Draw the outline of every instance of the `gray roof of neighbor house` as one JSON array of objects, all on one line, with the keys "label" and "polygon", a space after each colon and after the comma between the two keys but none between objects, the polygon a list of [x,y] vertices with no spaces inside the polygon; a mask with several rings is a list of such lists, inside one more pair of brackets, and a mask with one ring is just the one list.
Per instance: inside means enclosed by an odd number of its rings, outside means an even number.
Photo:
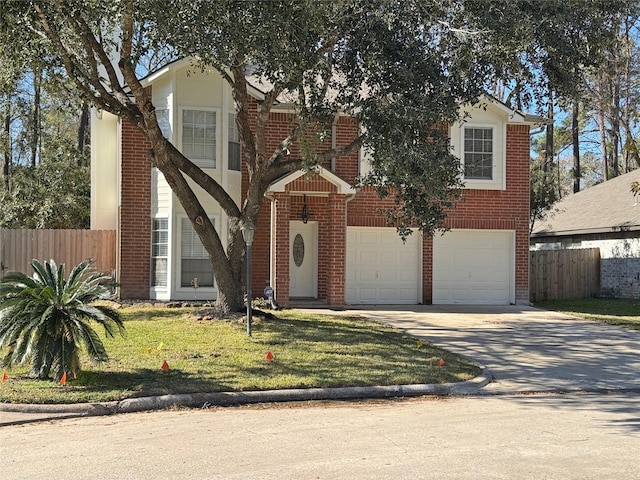
[{"label": "gray roof of neighbor house", "polygon": [[545,220],[535,224],[531,238],[554,236],[563,236],[585,234],[640,230],[640,195],[635,197],[631,190],[631,182],[640,182],[640,169],[638,169],[565,197],[553,207]]}]

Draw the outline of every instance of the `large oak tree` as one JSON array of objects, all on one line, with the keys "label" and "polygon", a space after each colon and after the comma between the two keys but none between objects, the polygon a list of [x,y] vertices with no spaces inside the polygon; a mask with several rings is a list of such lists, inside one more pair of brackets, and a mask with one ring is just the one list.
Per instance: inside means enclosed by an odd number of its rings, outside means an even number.
[{"label": "large oak tree", "polygon": [[[153,163],[164,175],[209,254],[219,290],[218,304],[235,310],[243,305],[242,266],[244,245],[240,230],[243,221],[255,220],[269,184],[287,172],[312,167],[327,158],[336,157],[363,146],[373,152],[371,175],[363,181],[375,185],[383,196],[392,190],[399,202],[389,217],[406,234],[408,225],[416,225],[427,235],[443,225],[446,210],[458,197],[460,182],[459,161],[451,155],[445,125],[457,120],[460,104],[476,102],[488,86],[498,81],[545,84],[530,74],[534,70],[544,77],[546,71],[539,68],[546,54],[577,34],[584,24],[582,20],[557,32],[555,38],[536,38],[534,27],[562,10],[580,20],[580,2],[525,0],[516,2],[464,0],[292,0],[288,1],[176,0],[34,0],[3,3],[2,19],[9,31],[30,32],[49,48],[49,55],[62,64],[80,92],[94,105],[118,115],[133,123],[151,142]],[[189,160],[161,134],[153,104],[147,97],[140,79],[147,73],[140,65],[161,53],[167,58],[191,56],[218,70],[232,88],[249,184],[244,204],[238,206],[220,185]],[[298,159],[284,154],[293,143],[314,133],[320,142],[338,112],[352,116],[363,127],[348,147],[308,150]],[[271,110],[285,94],[298,116],[276,149],[267,151],[265,134]],[[218,202],[230,220],[230,239],[226,249],[186,179],[191,179]],[[246,74],[248,66],[265,80],[266,94],[254,119],[250,118],[250,100]],[[611,8],[611,0],[591,10],[605,16]]]}]

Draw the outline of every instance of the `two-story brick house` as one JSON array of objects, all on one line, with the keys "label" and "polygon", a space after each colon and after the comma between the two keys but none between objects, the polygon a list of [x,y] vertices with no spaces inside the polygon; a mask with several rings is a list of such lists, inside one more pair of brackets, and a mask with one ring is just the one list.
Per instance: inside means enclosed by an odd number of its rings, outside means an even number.
[{"label": "two-story brick house", "polygon": [[[447,233],[430,238],[416,232],[404,243],[379,210],[391,200],[381,200],[370,187],[357,187],[356,178],[368,168],[366,156],[357,151],[324,164],[316,175],[295,172],[270,184],[260,212],[253,249],[252,289],[259,294],[268,283],[274,288],[277,302],[284,306],[296,299],[319,299],[331,305],[354,304],[407,304],[430,303],[499,304],[528,303],[529,129],[536,118],[513,110],[488,98],[482,108],[469,108],[470,120],[449,128],[453,149],[466,165],[463,198],[446,218]],[[115,229],[118,233],[117,270],[121,298],[176,299],[214,299],[217,292],[208,258],[184,211],[163,178],[146,157],[150,146],[134,127],[106,112],[94,112],[92,119],[92,229]],[[174,63],[145,78],[163,131],[184,154],[217,180],[240,205],[246,186],[230,88],[215,71],[192,70],[187,60]],[[279,144],[293,114],[284,106],[273,109],[270,125],[272,148]],[[347,144],[359,128],[350,117],[337,117],[330,140],[335,147]],[[205,197],[204,205],[219,232],[227,230],[226,216],[214,201]],[[258,84],[251,91],[257,101],[262,95]],[[195,277],[199,288],[192,288]]]}]

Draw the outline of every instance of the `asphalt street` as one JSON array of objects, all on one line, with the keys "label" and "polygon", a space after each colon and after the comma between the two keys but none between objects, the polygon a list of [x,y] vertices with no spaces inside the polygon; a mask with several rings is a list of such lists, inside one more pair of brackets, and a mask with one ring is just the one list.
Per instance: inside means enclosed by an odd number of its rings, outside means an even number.
[{"label": "asphalt street", "polygon": [[7,480],[22,479],[119,479],[395,479],[600,479],[640,479],[640,395],[570,394],[428,398],[353,402],[312,403],[147,412],[51,421],[0,427],[0,478]]},{"label": "asphalt street", "polygon": [[[528,307],[442,307],[434,306],[386,307],[330,312],[376,318],[480,363],[491,382],[481,381],[466,387],[463,395],[418,397],[410,399],[359,400],[293,402],[199,409],[177,407],[167,410],[83,417],[110,410],[96,404],[65,413],[36,407],[12,413],[0,407],[0,479],[326,479],[640,479],[640,332],[603,325]],[[150,399],[138,401],[137,406],[166,407],[170,403]]]}]

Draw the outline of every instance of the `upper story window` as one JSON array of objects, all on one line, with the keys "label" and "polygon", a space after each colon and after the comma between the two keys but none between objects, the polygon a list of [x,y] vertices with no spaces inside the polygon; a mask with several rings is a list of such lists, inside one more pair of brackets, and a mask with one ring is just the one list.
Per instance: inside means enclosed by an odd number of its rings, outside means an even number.
[{"label": "upper story window", "polygon": [[465,179],[484,180],[493,180],[494,158],[494,132],[492,127],[464,127],[464,138],[463,142],[464,148],[463,152],[464,174]]},{"label": "upper story window", "polygon": [[228,170],[241,171],[241,146],[239,133],[236,122],[236,113],[229,113],[228,118],[229,127],[228,136]]},{"label": "upper story window", "polygon": [[486,190],[506,190],[506,123],[495,117],[495,113],[473,110],[473,117],[468,121],[454,124],[450,126],[450,138],[452,146],[452,153],[461,161],[464,188]]},{"label": "upper story window", "polygon": [[204,110],[182,109],[182,153],[197,165],[202,168],[216,168],[216,138],[217,120],[215,111]]}]

